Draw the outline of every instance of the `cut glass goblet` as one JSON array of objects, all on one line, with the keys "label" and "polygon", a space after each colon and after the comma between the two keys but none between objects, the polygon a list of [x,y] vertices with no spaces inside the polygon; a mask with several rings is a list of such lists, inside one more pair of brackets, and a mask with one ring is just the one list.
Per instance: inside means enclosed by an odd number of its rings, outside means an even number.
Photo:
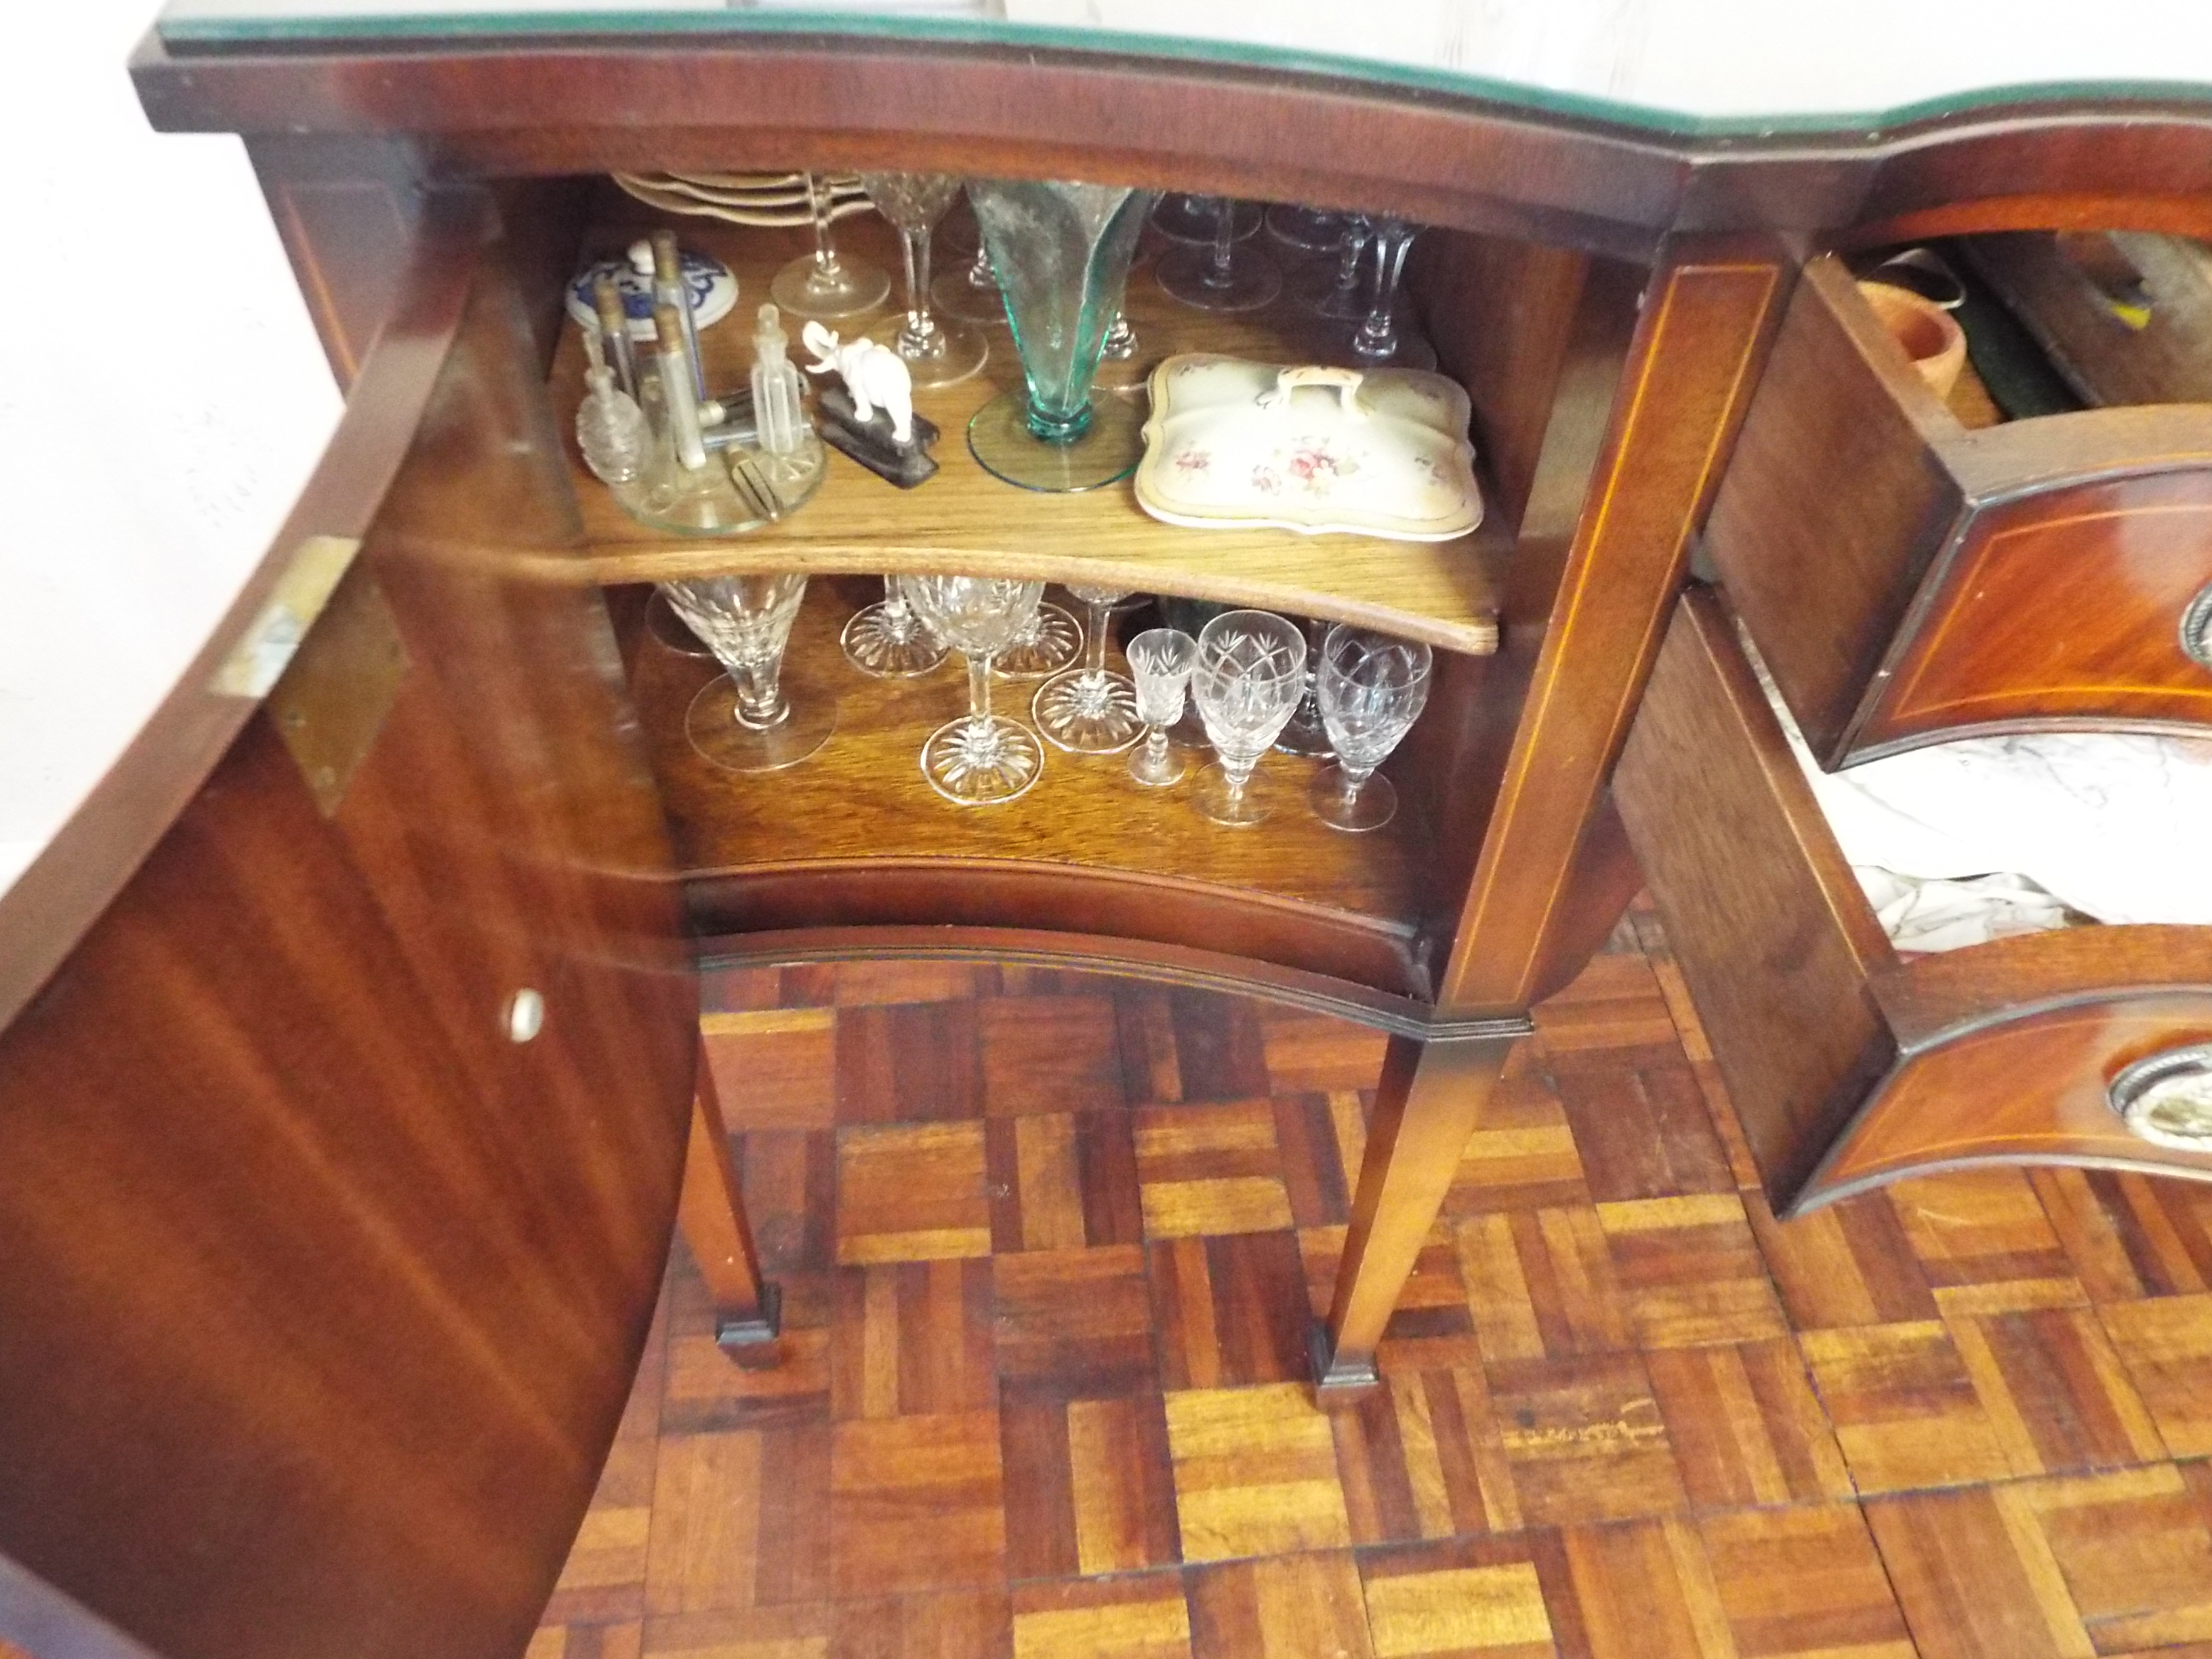
[{"label": "cut glass goblet", "polygon": [[1136,689],[1128,678],[1105,668],[1108,609],[1127,593],[1122,590],[1070,585],[1069,592],[1086,605],[1086,659],[1083,666],[1056,674],[1039,687],[1031,708],[1039,732],[1056,746],[1073,753],[1112,754],[1130,747],[1143,734],[1144,724],[1138,714]]},{"label": "cut glass goblet", "polygon": [[1322,645],[1316,675],[1319,706],[1338,761],[1316,775],[1309,799],[1322,822],[1338,830],[1358,833],[1378,829],[1390,821],[1396,808],[1396,793],[1389,780],[1373,774],[1403,738],[1425,705],[1433,667],[1430,647],[1340,623],[1330,629]]},{"label": "cut glass goblet", "polygon": [[959,179],[948,175],[892,173],[860,174],[862,185],[880,212],[902,234],[908,305],[904,313],[871,327],[867,337],[892,348],[907,364],[916,389],[954,384],[979,373],[988,355],[988,344],[981,332],[963,323],[937,319],[930,311],[930,240],[932,231],[959,192]]},{"label": "cut glass goblet", "polygon": [[1139,634],[1127,643],[1126,654],[1135,687],[1138,714],[1146,728],[1144,742],[1131,752],[1127,770],[1136,782],[1149,787],[1166,787],[1177,781],[1187,773],[1187,759],[1168,742],[1168,730],[1182,719],[1188,682],[1198,649],[1195,639],[1178,629],[1158,628]]},{"label": "cut glass goblet", "polygon": [[749,773],[778,770],[804,760],[817,751],[835,729],[837,710],[833,696],[790,697],[782,683],[782,659],[805,593],[806,576],[788,574],[704,578],[661,584],[670,606],[710,647],[726,673],[699,691],[686,712],[685,730],[692,746],[707,761],[727,770]]},{"label": "cut glass goblet", "polygon": [[1247,827],[1264,821],[1268,811],[1252,799],[1248,787],[1254,770],[1291,715],[1301,695],[1306,647],[1299,629],[1273,613],[1246,610],[1228,611],[1207,623],[1200,634],[1190,690],[1218,761],[1201,772],[1194,799],[1201,815],[1227,827]]},{"label": "cut glass goblet", "polygon": [[1014,800],[1033,786],[1043,768],[1043,750],[1036,736],[1017,721],[990,712],[990,659],[1018,635],[1042,599],[1042,582],[965,576],[909,575],[898,578],[901,590],[914,610],[968,662],[970,708],[967,715],[939,727],[925,743],[920,758],[921,770],[933,789],[958,805],[989,805]]},{"label": "cut glass goblet", "polygon": [[885,599],[860,611],[849,619],[840,638],[847,660],[863,674],[883,678],[914,678],[933,672],[945,661],[948,650],[909,605],[892,577],[884,577]]}]

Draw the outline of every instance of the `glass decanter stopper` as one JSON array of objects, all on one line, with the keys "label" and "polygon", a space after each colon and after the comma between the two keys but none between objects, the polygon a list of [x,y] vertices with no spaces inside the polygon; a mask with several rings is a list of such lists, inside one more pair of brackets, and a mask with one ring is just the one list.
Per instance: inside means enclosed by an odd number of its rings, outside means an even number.
[{"label": "glass decanter stopper", "polygon": [[788,337],[780,325],[780,311],[775,304],[763,304],[759,309],[754,341],[755,356],[750,378],[759,449],[767,455],[787,458],[800,450],[809,433],[801,403],[801,383],[798,369],[787,358]]},{"label": "glass decanter stopper", "polygon": [[616,387],[612,370],[601,362],[586,369],[587,395],[578,409],[575,428],[578,444],[586,465],[595,477],[611,486],[625,486],[637,482],[645,473],[652,438],[646,417],[636,401]]}]

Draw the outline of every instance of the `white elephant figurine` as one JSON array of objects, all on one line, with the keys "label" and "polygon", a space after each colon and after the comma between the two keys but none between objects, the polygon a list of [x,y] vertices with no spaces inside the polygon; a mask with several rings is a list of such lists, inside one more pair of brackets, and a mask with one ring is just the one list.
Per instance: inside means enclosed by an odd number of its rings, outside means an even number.
[{"label": "white elephant figurine", "polygon": [[808,367],[811,374],[836,373],[842,378],[853,401],[855,418],[863,423],[872,420],[878,407],[890,415],[894,441],[902,447],[912,441],[912,385],[909,368],[896,351],[865,337],[842,343],[839,335],[815,321],[806,322],[802,331],[803,343],[816,358]]}]

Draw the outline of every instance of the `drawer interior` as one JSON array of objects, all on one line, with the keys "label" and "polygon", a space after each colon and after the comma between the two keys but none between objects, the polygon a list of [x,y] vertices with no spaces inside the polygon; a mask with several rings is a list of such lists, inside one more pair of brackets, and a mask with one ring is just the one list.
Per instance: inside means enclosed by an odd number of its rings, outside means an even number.
[{"label": "drawer interior", "polygon": [[1735,635],[1735,622],[1716,592],[1700,587],[1686,595],[1671,627],[1614,778],[1614,795],[1777,1212],[1799,1212],[1875,1183],[1941,1166],[1993,1161],[2086,1163],[2212,1176],[2212,1154],[2154,1146],[2128,1130],[2106,1104],[2106,1088],[2123,1068],[2149,1055],[2212,1040],[2212,928],[2084,926],[1902,961],[1883,935]]},{"label": "drawer interior", "polygon": [[2156,730],[2212,723],[2212,661],[2191,654],[2183,634],[2191,603],[2212,583],[2212,404],[2189,403],[2087,408],[1972,429],[1933,393],[1866,303],[1841,260],[1824,255],[1807,265],[1707,524],[1705,548],[1818,757],[1832,767],[1963,732],[2097,724]]}]

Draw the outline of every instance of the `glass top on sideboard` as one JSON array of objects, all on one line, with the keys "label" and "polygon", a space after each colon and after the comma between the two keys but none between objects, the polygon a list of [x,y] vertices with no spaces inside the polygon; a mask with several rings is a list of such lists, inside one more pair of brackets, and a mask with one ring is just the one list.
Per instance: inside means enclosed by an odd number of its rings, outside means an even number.
[{"label": "glass top on sideboard", "polygon": [[2212,100],[2212,0],[2139,0],[2118,9],[2066,0],[167,0],[157,28],[173,51],[337,40],[372,46],[511,45],[532,37],[725,37],[768,33],[992,45],[1233,64],[1465,95],[1692,136],[1872,129],[1954,111],[2015,102]]}]

